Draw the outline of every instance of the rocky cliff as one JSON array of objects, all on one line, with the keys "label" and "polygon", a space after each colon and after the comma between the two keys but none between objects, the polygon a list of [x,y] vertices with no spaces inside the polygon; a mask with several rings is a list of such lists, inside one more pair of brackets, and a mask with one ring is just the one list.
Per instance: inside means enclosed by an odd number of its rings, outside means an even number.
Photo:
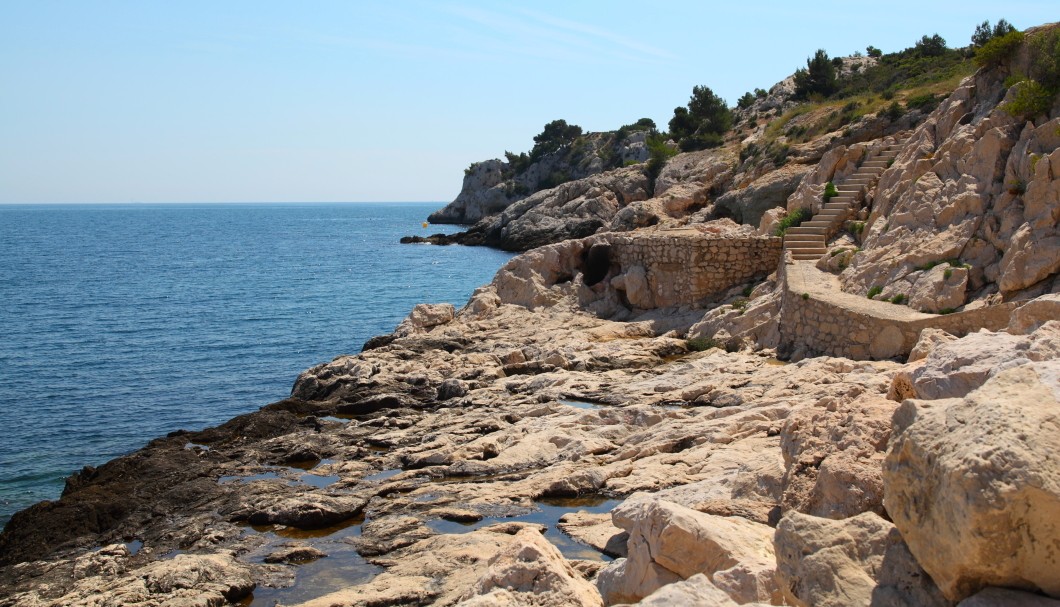
[{"label": "rocky cliff", "polygon": [[[836,126],[835,106],[794,106],[769,95],[749,107],[726,147],[674,156],[652,183],[643,167],[624,167],[545,189],[484,218],[461,238],[529,251],[512,259],[462,307],[422,304],[391,334],[299,375],[290,398],[206,431],[174,433],[134,453],[69,478],[63,497],[16,514],[0,536],[0,605],[209,604],[274,601],[304,605],[831,605],[978,606],[1060,605],[1060,443],[1060,293],[1055,245],[1060,214],[1060,102],[1028,116],[1010,111],[1023,86],[1009,76],[1036,72],[1039,34],[1060,43],[1060,28],[1032,30],[1014,51],[962,81],[931,108],[865,115]],[[820,220],[823,254],[799,261],[775,232],[787,211],[807,207]],[[822,199],[828,181],[840,185],[841,209]]]}]

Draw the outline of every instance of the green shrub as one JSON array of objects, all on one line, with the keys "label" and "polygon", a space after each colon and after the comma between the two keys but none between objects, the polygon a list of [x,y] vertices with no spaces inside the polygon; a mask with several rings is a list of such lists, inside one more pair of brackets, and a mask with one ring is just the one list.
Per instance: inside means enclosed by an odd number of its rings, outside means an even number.
[{"label": "green shrub", "polygon": [[756,285],[752,284],[748,284],[743,290],[742,292],[742,296],[745,297],[750,297]]},{"label": "green shrub", "polygon": [[808,300],[810,297],[808,293],[804,292],[801,296],[803,300]]},{"label": "green shrub", "polygon": [[972,45],[975,47],[982,47],[993,39],[1004,36],[1017,30],[1003,18],[998,21],[997,25],[991,28],[989,20],[986,20],[977,26],[971,38]]},{"label": "green shrub", "polygon": [[851,231],[855,234],[859,234],[863,233],[865,226],[865,222],[861,221],[856,221],[851,223]]},{"label": "green shrub", "polygon": [[828,181],[826,185],[822,198],[824,203],[828,203],[831,198],[838,196],[838,191],[836,187],[832,181]]},{"label": "green shrub", "polygon": [[670,135],[679,145],[682,151],[693,151],[719,146],[723,141],[722,135],[732,129],[734,116],[724,99],[716,95],[708,86],[695,86],[687,107],[677,107],[669,124]]},{"label": "green shrub", "polygon": [[944,279],[948,280],[949,279],[951,278],[953,273],[952,269],[946,269],[944,272]]},{"label": "green shrub", "polygon": [[947,49],[946,42],[943,38],[936,33],[930,37],[925,35],[918,41],[914,47],[915,52],[921,56],[926,57],[937,57],[943,55]]},{"label": "green shrub", "polygon": [[929,92],[924,94],[911,97],[906,100],[906,107],[910,109],[918,109],[926,113],[932,111],[939,103],[942,100]]},{"label": "green shrub", "polygon": [[646,142],[649,152],[649,158],[646,169],[651,191],[654,192],[655,184],[658,176],[670,158],[677,154],[677,150],[669,146],[667,143],[668,138],[663,134],[653,132],[647,138]]},{"label": "green shrub", "polygon": [[939,309],[938,314],[943,315],[951,314],[955,312],[955,308],[951,308],[947,307],[948,308]]},{"label": "green shrub", "polygon": [[980,67],[994,67],[1009,59],[1019,48],[1024,40],[1024,34],[1017,29],[1004,35],[992,38],[975,51],[973,62]]},{"label": "green shrub", "polygon": [[866,296],[870,299],[873,299],[883,291],[883,286],[874,286],[870,288]]},{"label": "green shrub", "polygon": [[812,217],[812,213],[809,209],[801,208],[790,212],[784,217],[780,221],[774,235],[782,237],[789,228],[798,226]]},{"label": "green shrub", "polygon": [[741,109],[745,109],[750,107],[754,103],[757,98],[752,92],[747,92],[737,100],[737,107]]},{"label": "green shrub", "polygon": [[903,304],[907,297],[903,294],[897,294],[890,299],[891,303],[899,305]]},{"label": "green shrub", "polygon": [[547,154],[558,150],[564,146],[572,144],[582,133],[582,128],[577,125],[569,125],[565,120],[559,119],[546,124],[542,132],[533,138],[535,144],[530,154],[530,160],[536,160]]},{"label": "green shrub", "polygon": [[723,344],[711,337],[704,337],[702,338],[693,338],[686,340],[686,344],[689,350],[696,352],[705,351],[714,348],[721,348]]},{"label": "green shrub", "polygon": [[1049,90],[1035,80],[1025,80],[1017,85],[1016,93],[1013,99],[1003,105],[1002,109],[1014,117],[1026,119],[1047,112],[1051,107],[1055,93]]},{"label": "green shrub", "polygon": [[904,114],[904,110],[897,100],[892,102],[886,109],[884,113],[891,121],[895,121],[899,119]]},{"label": "green shrub", "polygon": [[875,58],[880,58],[883,54],[882,50],[870,45],[866,47],[866,52],[867,56]]},{"label": "green shrub", "polygon": [[807,67],[798,69],[794,74],[795,98],[800,99],[807,99],[816,94],[827,97],[837,90],[835,64],[829,58],[824,49],[819,49],[812,58],[807,58]]}]

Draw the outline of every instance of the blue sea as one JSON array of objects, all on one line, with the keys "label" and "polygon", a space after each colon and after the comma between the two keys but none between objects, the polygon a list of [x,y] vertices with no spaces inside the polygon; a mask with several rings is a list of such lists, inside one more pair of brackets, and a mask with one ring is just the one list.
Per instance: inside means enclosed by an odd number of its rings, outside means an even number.
[{"label": "blue sea", "polygon": [[178,429],[200,430],[288,396],[298,372],[340,355],[357,353],[369,337],[391,331],[417,302],[450,302],[461,306],[477,286],[487,283],[510,255],[491,249],[398,244],[400,236],[454,230],[436,225],[425,231],[420,222],[442,204],[385,204],[0,205],[0,525],[14,512],[40,500],[59,498],[65,477],[86,465],[98,465],[143,446],[148,440]]}]

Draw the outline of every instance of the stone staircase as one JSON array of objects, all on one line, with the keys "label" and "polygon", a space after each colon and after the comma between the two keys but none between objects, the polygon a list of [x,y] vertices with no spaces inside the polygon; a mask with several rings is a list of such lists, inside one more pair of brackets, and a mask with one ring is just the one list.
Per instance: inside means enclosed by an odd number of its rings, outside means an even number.
[{"label": "stone staircase", "polygon": [[889,165],[909,138],[905,138],[885,148],[878,154],[863,162],[857,171],[836,186],[838,194],[822,206],[821,210],[809,220],[796,227],[787,228],[784,238],[784,249],[791,252],[794,260],[815,260],[827,252],[827,239],[837,231],[847,217],[851,215],[856,205],[869,187],[873,185],[880,175]]}]

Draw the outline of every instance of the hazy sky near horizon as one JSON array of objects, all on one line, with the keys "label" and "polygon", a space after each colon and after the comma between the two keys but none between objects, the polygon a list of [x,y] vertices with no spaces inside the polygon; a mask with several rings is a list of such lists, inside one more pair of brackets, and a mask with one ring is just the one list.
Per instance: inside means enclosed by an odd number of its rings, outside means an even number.
[{"label": "hazy sky near horizon", "polygon": [[801,66],[818,47],[835,56],[852,54],[870,44],[889,52],[912,46],[923,34],[940,33],[952,47],[966,46],[977,22],[1004,17],[1021,29],[1058,19],[1055,2],[814,2],[811,8],[788,2],[629,2],[319,1],[301,2],[184,0],[180,2],[0,0],[0,203],[279,201],[450,201],[459,191],[464,169],[470,162],[528,150],[545,123],[561,117],[590,131],[608,130],[647,116],[664,128],[675,107],[687,103],[693,85],[704,84],[733,104],[744,91],[771,86]]}]

